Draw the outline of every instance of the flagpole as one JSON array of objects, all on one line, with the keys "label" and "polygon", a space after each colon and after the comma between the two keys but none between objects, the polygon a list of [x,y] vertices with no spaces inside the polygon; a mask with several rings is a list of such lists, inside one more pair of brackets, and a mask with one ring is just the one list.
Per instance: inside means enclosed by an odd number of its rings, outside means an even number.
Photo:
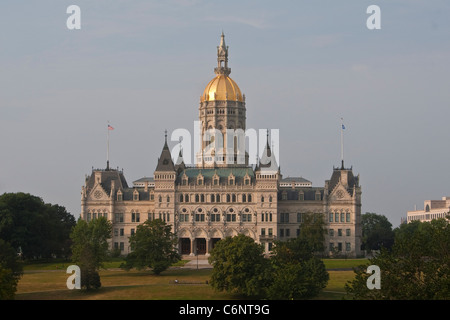
[{"label": "flagpole", "polygon": [[344,145],[343,128],[344,130],[343,118],[341,118],[341,168],[344,169]]},{"label": "flagpole", "polygon": [[110,132],[109,126],[109,122],[108,120],[107,131],[107,166],[106,170],[109,170],[109,130]]}]

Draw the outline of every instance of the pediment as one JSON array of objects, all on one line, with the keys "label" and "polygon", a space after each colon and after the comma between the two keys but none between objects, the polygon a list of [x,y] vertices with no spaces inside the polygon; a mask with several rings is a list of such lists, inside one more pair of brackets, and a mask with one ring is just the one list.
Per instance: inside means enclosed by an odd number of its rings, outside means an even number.
[{"label": "pediment", "polygon": [[333,189],[333,190],[330,195],[331,199],[331,200],[336,201],[344,200],[348,200],[352,198],[345,187],[340,183]]},{"label": "pediment", "polygon": [[93,188],[89,194],[89,200],[109,200],[109,198],[105,191],[100,184],[96,184]]}]

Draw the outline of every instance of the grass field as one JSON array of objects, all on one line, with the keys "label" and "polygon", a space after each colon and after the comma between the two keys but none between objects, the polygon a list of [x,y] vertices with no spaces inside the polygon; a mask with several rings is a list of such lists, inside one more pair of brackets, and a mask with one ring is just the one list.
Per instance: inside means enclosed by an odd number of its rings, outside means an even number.
[{"label": "grass field", "polygon": [[[16,300],[142,300],[146,299],[163,300],[225,300],[242,299],[242,297],[214,291],[207,283],[210,277],[211,269],[192,269],[173,267],[157,276],[149,271],[124,271],[119,268],[121,261],[117,260],[105,265],[108,269],[100,271],[102,287],[98,290],[87,292],[83,290],[67,290],[66,281],[69,275],[65,272],[70,263],[46,263],[29,265],[24,268],[25,272],[18,284],[16,295]],[[364,259],[323,259],[327,269],[345,269],[343,270],[329,270],[330,279],[327,286],[316,299],[322,300],[333,299],[342,299],[345,295],[344,284],[354,278],[354,272],[347,269],[368,262]],[[186,261],[182,261],[179,265],[183,265]],[[176,279],[180,284],[174,284]]]}]

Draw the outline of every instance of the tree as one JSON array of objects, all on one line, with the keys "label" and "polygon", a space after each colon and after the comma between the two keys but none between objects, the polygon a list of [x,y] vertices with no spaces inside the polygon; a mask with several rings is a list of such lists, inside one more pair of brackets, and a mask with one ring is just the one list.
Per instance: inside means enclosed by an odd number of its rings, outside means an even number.
[{"label": "tree", "polygon": [[72,244],[72,261],[80,267],[81,277],[81,286],[88,290],[93,288],[98,289],[101,285],[100,279],[98,271],[103,266],[103,262],[107,260],[109,256],[109,248],[108,241],[111,237],[112,227],[111,222],[104,217],[100,217],[89,222],[79,219],[71,234]]},{"label": "tree", "polygon": [[325,224],[322,215],[314,216],[311,213],[303,216],[303,221],[300,227],[300,233],[298,237],[284,241],[277,241],[273,250],[272,262],[273,272],[272,283],[268,291],[268,297],[271,299],[306,299],[315,297],[328,283],[329,277],[324,264],[318,256],[324,249]]},{"label": "tree", "polygon": [[0,238],[0,300],[13,299],[15,294],[18,282],[23,273],[22,269],[22,265],[18,261],[17,254],[13,247],[6,242]]},{"label": "tree", "polygon": [[69,237],[71,229],[75,224],[75,218],[61,206],[57,205],[46,204],[41,198],[24,193],[5,193],[0,196],[0,238],[6,241],[18,252],[22,253],[23,258],[27,259],[40,258],[48,258],[54,256],[67,255],[69,250]]},{"label": "tree", "polygon": [[367,212],[361,216],[362,232],[362,248],[369,251],[374,250],[379,250],[383,247],[389,249],[391,248],[394,241],[394,233],[392,229],[392,225],[384,215],[379,215],[375,213],[371,213]]},{"label": "tree", "polygon": [[151,221],[147,221],[137,227],[135,234],[131,235],[130,240],[130,244],[132,252],[128,254],[122,267],[127,270],[133,268],[142,269],[148,267],[152,268],[153,274],[159,274],[167,269],[171,265],[181,259],[181,258],[176,247],[178,240],[174,233],[171,232],[171,226],[160,219],[156,219]]},{"label": "tree", "polygon": [[318,295],[327,284],[329,279],[329,276],[322,261],[317,257],[313,257],[305,261],[285,263],[274,267],[272,282],[268,289],[268,298],[276,300],[295,299],[310,299]]},{"label": "tree", "polygon": [[264,249],[251,238],[242,234],[232,237],[227,237],[217,242],[208,259],[213,268],[210,284],[216,290],[248,296],[266,296],[265,290],[270,281],[270,261],[264,257]]},{"label": "tree", "polygon": [[[355,270],[355,279],[346,284],[346,291],[356,299],[401,299],[405,300],[416,299],[422,300],[437,299],[450,299],[450,228],[449,221],[445,219],[437,219],[430,222],[415,221],[402,225],[396,229],[394,243],[390,251],[382,248],[380,254],[369,260],[369,264],[361,266]],[[377,265],[381,271],[381,289],[368,290],[367,285],[367,280],[370,275],[365,272],[368,265]]]},{"label": "tree", "polygon": [[326,226],[323,214],[311,213],[303,213],[302,216],[302,222],[300,225],[300,233],[297,239],[301,242],[305,242],[305,247],[309,248],[311,254],[319,255],[322,254],[325,249],[324,243],[326,231]]}]

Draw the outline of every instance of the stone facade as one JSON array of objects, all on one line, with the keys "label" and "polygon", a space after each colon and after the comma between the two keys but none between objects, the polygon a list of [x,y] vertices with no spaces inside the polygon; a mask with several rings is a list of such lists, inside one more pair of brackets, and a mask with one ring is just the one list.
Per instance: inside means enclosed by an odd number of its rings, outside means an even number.
[{"label": "stone facade", "polygon": [[[326,254],[354,257],[361,255],[361,189],[358,176],[354,176],[351,168],[345,168],[344,163],[338,168],[334,168],[330,180],[325,181],[324,187],[313,187],[311,182],[301,177],[283,178],[269,144],[269,137],[259,164],[253,167],[248,164],[248,154],[226,145],[217,146],[212,139],[202,143],[201,152],[196,155],[197,166],[186,166],[180,150],[177,161],[173,161],[166,137],[165,142],[156,168],[152,177],[145,177],[133,182],[133,186],[129,187],[122,171],[111,169],[93,169],[91,174],[87,177],[81,193],[81,218],[88,220],[103,216],[107,217],[113,225],[112,247],[120,250],[123,255],[130,252],[128,237],[136,231],[136,227],[148,219],[162,219],[172,226],[179,239],[179,252],[186,255],[207,254],[221,238],[242,233],[264,245],[265,251],[269,253],[275,240],[284,240],[298,236],[303,215],[307,213],[321,214],[327,222]],[[218,48],[218,65],[215,69],[216,77],[210,81],[200,99],[199,114],[203,134],[210,129],[216,129],[222,133],[227,129],[245,129],[246,114],[245,99],[238,86],[229,76],[231,71],[228,67],[228,50],[222,33],[221,42]],[[221,155],[231,155],[231,165]]]}]

